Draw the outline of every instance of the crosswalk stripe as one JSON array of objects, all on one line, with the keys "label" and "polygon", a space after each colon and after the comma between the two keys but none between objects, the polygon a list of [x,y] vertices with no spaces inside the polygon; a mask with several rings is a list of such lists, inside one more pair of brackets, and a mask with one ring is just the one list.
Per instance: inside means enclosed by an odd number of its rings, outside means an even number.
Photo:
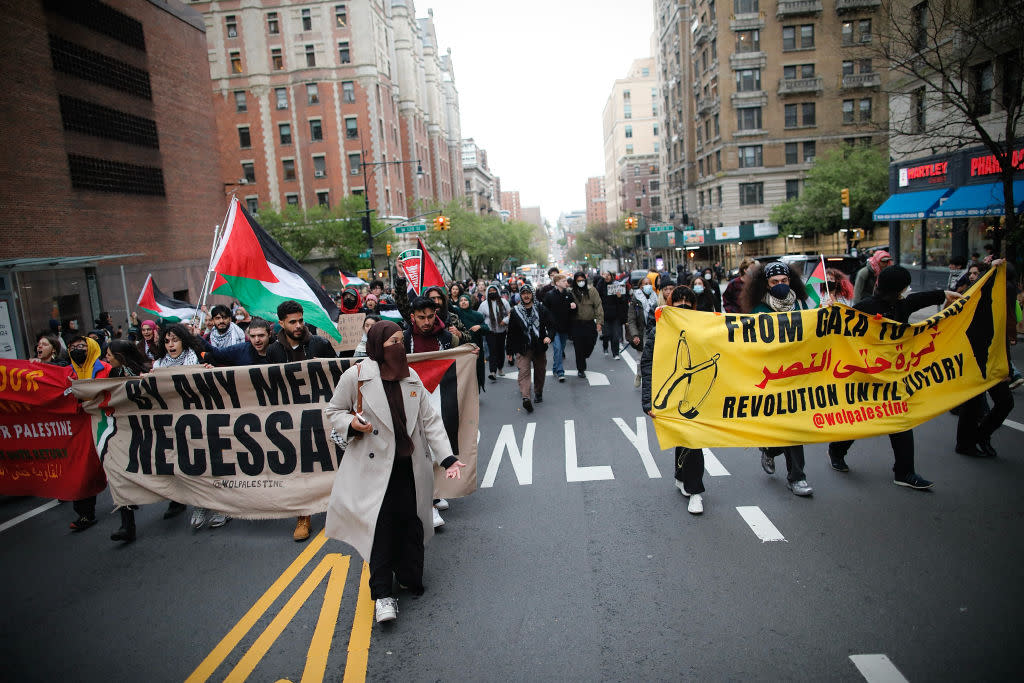
[{"label": "crosswalk stripe", "polygon": [[631,353],[628,350],[624,350],[619,354],[629,367],[632,373],[635,375],[637,371],[637,363],[632,357]]},{"label": "crosswalk stripe", "polygon": [[1005,418],[1003,425],[1010,427],[1019,431],[1024,431],[1024,424],[1011,420]]},{"label": "crosswalk stripe", "polygon": [[785,538],[761,510],[758,506],[739,506],[736,509],[744,520],[755,534],[760,538],[762,542],[785,541]]},{"label": "crosswalk stripe", "polygon": [[861,655],[850,655],[849,658],[857,668],[868,683],[906,683],[907,679],[899,671],[887,656],[883,654],[863,654]]},{"label": "crosswalk stripe", "polygon": [[722,476],[729,476],[731,475],[709,448],[702,449],[704,455],[705,469],[709,475],[713,477]]},{"label": "crosswalk stripe", "polygon": [[52,500],[46,503],[12,519],[0,525],[0,533],[19,524],[58,505],[60,500]]}]

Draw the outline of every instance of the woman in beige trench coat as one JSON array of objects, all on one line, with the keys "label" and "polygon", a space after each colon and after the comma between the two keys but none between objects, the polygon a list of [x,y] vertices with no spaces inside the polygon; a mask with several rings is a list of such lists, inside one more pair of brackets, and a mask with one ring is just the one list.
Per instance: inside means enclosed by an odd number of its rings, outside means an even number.
[{"label": "woman in beige trench coat", "polygon": [[369,584],[378,622],[396,619],[397,603],[393,595],[393,578],[415,593],[422,593],[423,547],[432,535],[433,462],[445,467],[447,478],[461,478],[462,463],[454,456],[441,417],[429,402],[428,394],[417,374],[407,366],[403,332],[394,322],[384,321],[374,324],[367,333],[367,358],[344,373],[324,414],[338,432],[349,436],[348,445],[337,472],[327,512],[326,535],[351,544],[370,565]]}]

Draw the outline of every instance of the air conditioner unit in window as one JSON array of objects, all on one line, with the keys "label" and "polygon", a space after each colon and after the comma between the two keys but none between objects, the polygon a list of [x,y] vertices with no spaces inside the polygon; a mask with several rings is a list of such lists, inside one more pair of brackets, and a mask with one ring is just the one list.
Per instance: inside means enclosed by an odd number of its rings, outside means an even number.
[{"label": "air conditioner unit in window", "polygon": [[352,176],[353,175],[359,175],[361,172],[359,168],[352,168],[350,172]]},{"label": "air conditioner unit in window", "polygon": [[326,176],[326,172],[324,171],[318,170],[314,172],[314,176],[318,178],[321,178]]}]

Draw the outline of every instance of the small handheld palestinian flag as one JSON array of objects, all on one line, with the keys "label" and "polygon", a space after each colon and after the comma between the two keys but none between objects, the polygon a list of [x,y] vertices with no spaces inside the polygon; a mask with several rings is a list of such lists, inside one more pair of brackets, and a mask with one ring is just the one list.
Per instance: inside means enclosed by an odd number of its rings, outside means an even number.
[{"label": "small handheld palestinian flag", "polygon": [[[815,307],[821,306],[820,284],[826,281],[825,264],[823,254],[819,262],[805,284],[808,295],[815,303]],[[833,297],[833,293],[828,293],[829,298]]]},{"label": "small handheld palestinian flag", "polygon": [[159,290],[151,274],[149,274],[137,301],[137,306],[144,311],[164,321],[173,323],[187,321],[193,318],[197,311],[196,307],[187,302],[171,298]]},{"label": "small handheld palestinian flag", "polygon": [[343,288],[351,285],[358,286],[367,285],[366,281],[354,275],[346,275],[343,271],[339,270],[339,276],[341,284]]},{"label": "small handheld palestinian flag", "polygon": [[232,297],[238,300],[250,314],[272,321],[277,320],[277,306],[287,300],[293,300],[303,306],[304,321],[339,341],[341,337],[336,325],[339,310],[328,294],[256,221],[234,197],[228,212],[223,235],[217,247],[213,260],[216,277],[210,292]]}]

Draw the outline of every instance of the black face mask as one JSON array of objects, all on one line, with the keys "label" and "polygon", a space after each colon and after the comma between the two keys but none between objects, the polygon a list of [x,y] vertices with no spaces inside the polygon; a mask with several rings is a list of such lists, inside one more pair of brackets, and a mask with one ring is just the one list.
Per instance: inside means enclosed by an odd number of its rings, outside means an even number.
[{"label": "black face mask", "polygon": [[488,299],[491,300],[496,300],[500,297],[499,296],[497,292],[492,292],[488,293]]},{"label": "black face mask", "polygon": [[769,289],[770,294],[777,299],[785,299],[791,291],[789,284],[777,284]]},{"label": "black face mask", "polygon": [[87,355],[87,349],[80,349],[76,348],[69,351],[69,356],[76,364],[81,365],[86,361]]}]

